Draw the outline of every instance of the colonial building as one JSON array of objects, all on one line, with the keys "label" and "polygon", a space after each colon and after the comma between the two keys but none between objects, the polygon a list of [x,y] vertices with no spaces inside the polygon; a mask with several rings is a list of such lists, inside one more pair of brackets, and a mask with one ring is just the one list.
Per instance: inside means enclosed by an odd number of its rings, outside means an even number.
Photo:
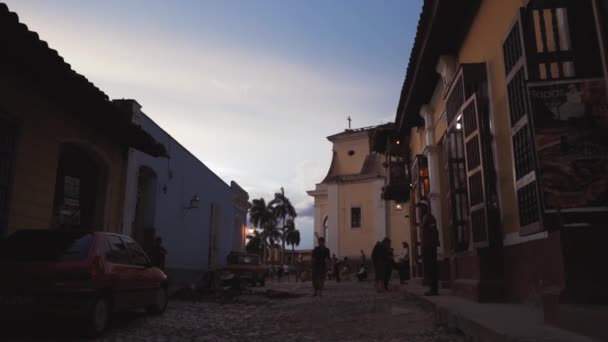
[{"label": "colonial building", "polygon": [[239,251],[244,249],[245,229],[245,219],[248,208],[248,194],[235,181],[228,185],[203,163],[160,127],[141,110],[141,106],[135,100],[113,100],[116,105],[132,114],[133,122],[164,145],[171,158],[156,158],[134,149],[129,149],[124,205],[123,233],[131,236],[149,251],[156,237],[161,237],[168,253],[166,259],[166,268],[174,283],[187,283],[192,281],[205,270],[219,267],[225,264],[228,253],[234,250]]},{"label": "colonial building", "polygon": [[315,236],[325,237],[326,243],[332,254],[341,257],[359,258],[361,249],[369,256],[376,242],[386,237],[391,237],[396,254],[401,251],[401,242],[410,240],[409,222],[406,218],[409,209],[402,203],[384,200],[381,195],[388,180],[386,169],[387,156],[373,152],[370,137],[389,126],[378,126],[359,129],[349,129],[327,138],[333,145],[333,157],[327,176],[308,194],[313,197],[315,210],[314,227]]},{"label": "colonial building", "polygon": [[[608,139],[608,107],[606,99],[606,16],[608,8],[606,1],[482,0],[473,1],[425,0],[399,103],[394,138],[409,142],[408,156],[411,176],[410,202],[415,202],[422,196],[428,196],[441,233],[440,254],[444,284],[457,294],[481,301],[526,301],[558,292],[563,316],[568,303],[608,303],[608,276],[604,262],[608,258],[606,222],[608,218]],[[419,241],[417,212],[410,214],[413,240]],[[424,274],[419,265],[415,264],[418,276]]]},{"label": "colonial building", "polygon": [[130,114],[114,106],[103,92],[74,70],[34,32],[30,31],[5,5],[0,3],[0,116],[0,237],[19,229],[30,228],[54,228],[121,231],[127,151],[130,147],[155,157],[167,155],[165,149],[148,134],[132,123]]}]

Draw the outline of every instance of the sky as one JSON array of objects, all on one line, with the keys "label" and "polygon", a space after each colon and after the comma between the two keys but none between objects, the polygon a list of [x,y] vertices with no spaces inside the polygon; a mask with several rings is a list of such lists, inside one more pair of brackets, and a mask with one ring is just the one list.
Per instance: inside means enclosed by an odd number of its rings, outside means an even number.
[{"label": "sky", "polygon": [[313,199],[306,194],[327,174],[333,149],[326,137],[348,128],[347,116],[351,116],[353,128],[393,122],[423,0],[213,0],[129,0],[82,1],[78,0],[3,0],[31,30],[35,31],[70,64],[113,99],[124,98],[135,99],[143,106],[142,110],[225,181],[235,180],[254,198],[264,197],[268,201],[282,186],[298,212],[296,227],[301,230],[302,242],[299,248],[311,248],[313,244]]}]

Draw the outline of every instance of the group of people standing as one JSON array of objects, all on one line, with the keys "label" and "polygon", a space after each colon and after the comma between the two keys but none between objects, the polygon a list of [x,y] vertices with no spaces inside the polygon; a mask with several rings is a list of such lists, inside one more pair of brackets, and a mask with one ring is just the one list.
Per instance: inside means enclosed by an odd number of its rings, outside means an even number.
[{"label": "group of people standing", "polygon": [[385,238],[381,241],[377,242],[372,251],[372,260],[375,272],[375,287],[378,292],[389,291],[389,283],[392,276],[393,269],[398,269],[401,284],[405,284],[410,278],[410,269],[409,246],[407,242],[402,242],[403,249],[399,257],[398,262],[395,262],[394,255],[394,250],[391,246],[391,238]]},{"label": "group of people standing", "polygon": [[[398,269],[401,284],[405,284],[410,278],[410,249],[407,242],[402,242],[402,250],[397,263],[394,258],[394,250],[391,245],[391,239],[387,237],[375,244],[371,256],[375,274],[375,287],[378,292],[388,291],[393,269]],[[439,246],[439,235],[435,218],[431,213],[429,201],[423,197],[416,205],[420,211],[421,223],[420,223],[422,255],[425,280],[431,289],[424,295],[438,295],[437,247]],[[312,252],[312,276],[314,292],[314,296],[321,296],[327,274],[327,264],[331,261],[329,249],[325,245],[325,239],[321,236],[318,240],[318,245]],[[363,273],[367,274],[365,253],[361,251],[362,263],[357,276],[361,282]],[[337,259],[334,254],[334,271],[338,276],[337,281],[339,281],[339,269],[336,273]]]}]

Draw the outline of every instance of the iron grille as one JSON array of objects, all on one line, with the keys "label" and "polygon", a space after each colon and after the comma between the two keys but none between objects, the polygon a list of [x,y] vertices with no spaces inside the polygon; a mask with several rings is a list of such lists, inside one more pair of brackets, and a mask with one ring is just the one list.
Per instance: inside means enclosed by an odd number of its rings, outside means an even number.
[{"label": "iron grille", "polygon": [[460,252],[468,249],[468,241],[469,237],[468,228],[468,205],[464,149],[463,135],[461,130],[450,129],[444,140],[445,162],[445,170],[449,179],[448,186],[449,218],[449,226],[453,241],[452,245],[455,251]]},{"label": "iron grille", "polygon": [[514,160],[515,164],[516,178],[518,180],[534,170],[533,147],[530,137],[529,130],[529,126],[525,124],[513,137]]},{"label": "iron grille", "polygon": [[479,135],[476,135],[466,143],[467,157],[467,170],[471,171],[478,167],[481,163],[480,153],[479,148]]},{"label": "iron grille", "polygon": [[510,72],[522,56],[522,49],[520,37],[520,31],[519,26],[520,25],[516,24],[513,29],[508,36],[503,46],[503,53],[505,64],[505,68],[506,74],[509,74]]},{"label": "iron grille", "polygon": [[455,82],[453,91],[449,95],[446,101],[446,112],[448,123],[451,123],[459,111],[461,107],[464,103],[464,95],[465,97],[462,73]]},{"label": "iron grille", "polygon": [[521,188],[517,191],[518,205],[519,212],[520,218],[520,226],[525,226],[535,222],[539,221],[539,217],[538,204],[539,206],[537,191],[536,187],[537,185],[536,181],[534,181]]},{"label": "iron grille", "polygon": [[522,66],[516,73],[511,81],[507,87],[510,110],[511,126],[515,126],[516,124],[528,111],[526,92],[525,79],[524,69]]},{"label": "iron grille", "polygon": [[474,206],[483,203],[484,199],[482,172],[480,171],[469,177],[469,190],[470,202],[471,206]]},{"label": "iron grille", "polygon": [[476,113],[475,108],[476,101],[472,101],[463,111],[463,116],[465,135],[467,137],[476,130],[478,129]]},{"label": "iron grille", "polygon": [[471,212],[471,226],[473,237],[473,242],[482,242],[487,240],[487,234],[485,214],[485,206],[479,209]]}]

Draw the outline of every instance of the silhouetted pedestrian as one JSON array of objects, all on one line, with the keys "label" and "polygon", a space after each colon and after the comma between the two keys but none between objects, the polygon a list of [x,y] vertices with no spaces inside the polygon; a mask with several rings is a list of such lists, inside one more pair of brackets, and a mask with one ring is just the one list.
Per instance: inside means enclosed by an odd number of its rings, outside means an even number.
[{"label": "silhouetted pedestrian", "polygon": [[422,221],[420,227],[422,238],[422,247],[423,269],[430,290],[424,294],[427,296],[431,296],[438,295],[437,258],[437,248],[439,245],[439,235],[435,218],[431,213],[429,201],[424,198],[418,202],[417,206],[420,210],[420,217],[422,217]]},{"label": "silhouetted pedestrian", "polygon": [[402,241],[403,249],[399,258],[398,263],[399,272],[400,280],[401,284],[406,284],[410,277],[410,264],[409,251],[409,247],[408,243]]},{"label": "silhouetted pedestrian", "polygon": [[340,273],[340,265],[342,265],[334,253],[332,258],[333,264],[333,271],[335,278],[336,282],[341,282]]},{"label": "silhouetted pedestrian", "polygon": [[154,245],[151,252],[151,259],[152,265],[162,270],[164,270],[165,266],[165,260],[167,252],[165,248],[162,245],[162,238],[160,237],[156,237]]},{"label": "silhouetted pedestrian", "polygon": [[362,250],[360,251],[361,259],[361,263],[362,265],[366,265],[367,261],[366,259],[366,255],[364,251]]},{"label": "silhouetted pedestrian", "polygon": [[383,284],[384,290],[389,291],[389,283],[392,275],[392,271],[395,266],[394,256],[394,252],[393,248],[390,247],[390,241],[389,239],[389,244],[387,248],[387,252],[385,261],[386,263],[386,270],[384,276],[384,280]]},{"label": "silhouetted pedestrian", "polygon": [[330,253],[329,249],[325,247],[325,239],[321,236],[318,240],[318,246],[314,248],[312,255],[312,280],[313,284],[314,292],[313,296],[322,296],[327,269],[327,262],[330,258]]}]

